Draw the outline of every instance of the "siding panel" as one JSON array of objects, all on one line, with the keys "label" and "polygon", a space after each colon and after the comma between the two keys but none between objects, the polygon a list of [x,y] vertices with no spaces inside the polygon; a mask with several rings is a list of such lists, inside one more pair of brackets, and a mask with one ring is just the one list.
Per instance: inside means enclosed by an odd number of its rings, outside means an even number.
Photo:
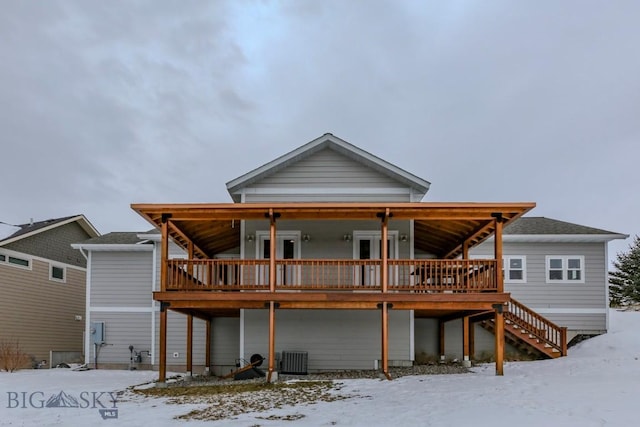
[{"label": "siding panel", "polygon": [[[379,360],[381,352],[380,331],[380,313],[371,311],[313,310],[308,311],[296,310],[286,310],[276,312],[276,352],[289,351],[308,351],[309,371],[349,369],[373,369],[375,360]],[[268,310],[245,310],[245,351],[244,358],[248,360],[252,354],[258,353],[268,358]],[[409,326],[410,319],[408,311],[391,311],[389,318],[389,361],[411,361]]]}]

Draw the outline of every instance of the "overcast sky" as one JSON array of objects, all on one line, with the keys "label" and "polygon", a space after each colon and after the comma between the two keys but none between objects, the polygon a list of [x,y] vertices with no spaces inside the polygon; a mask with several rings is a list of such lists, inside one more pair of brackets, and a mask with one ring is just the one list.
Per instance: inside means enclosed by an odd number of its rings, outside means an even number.
[{"label": "overcast sky", "polygon": [[[1,132],[0,221],[18,223],[83,213],[101,232],[145,230],[150,226],[129,208],[132,202],[229,202],[225,183],[327,132],[432,182],[426,201],[535,201],[538,207],[530,213],[633,235],[640,234],[640,198],[638,194],[640,150],[640,1],[279,1],[0,1],[0,128]],[[609,245],[613,254],[628,247],[630,239]]]}]

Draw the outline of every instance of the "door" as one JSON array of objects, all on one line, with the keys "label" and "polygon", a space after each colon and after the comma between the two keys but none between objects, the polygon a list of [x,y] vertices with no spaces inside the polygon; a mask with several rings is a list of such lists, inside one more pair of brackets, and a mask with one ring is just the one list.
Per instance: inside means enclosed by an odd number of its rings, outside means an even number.
[{"label": "door", "polygon": [[[299,233],[279,233],[276,237],[276,260],[300,259],[300,254]],[[298,266],[292,265],[283,265],[283,263],[277,263],[276,280],[276,285],[294,285],[300,283],[300,270]],[[259,254],[258,259],[269,259],[271,247],[270,235],[267,233],[260,237]],[[264,272],[260,275],[267,284],[269,279],[269,267],[265,265]]]},{"label": "door", "polygon": [[[354,259],[365,260],[380,260],[382,256],[381,237],[381,232],[354,232]],[[356,266],[355,277],[355,284],[361,286],[368,286],[377,287],[381,285],[380,280],[380,265],[366,264]],[[387,243],[388,259],[397,258],[396,245],[397,235],[389,231]],[[390,281],[392,269],[389,269]]]}]

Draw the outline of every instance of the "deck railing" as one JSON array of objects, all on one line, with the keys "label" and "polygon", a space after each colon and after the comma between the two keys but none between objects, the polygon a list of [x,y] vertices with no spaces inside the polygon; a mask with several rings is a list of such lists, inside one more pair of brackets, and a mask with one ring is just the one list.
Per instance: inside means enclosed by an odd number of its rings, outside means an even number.
[{"label": "deck railing", "polygon": [[[488,292],[497,292],[496,261],[491,259],[475,260],[409,260],[389,259],[388,264],[388,292],[397,292],[440,293],[445,292],[459,293]],[[381,292],[382,260],[326,259],[278,259],[276,263],[276,291],[360,291]],[[193,291],[197,290],[228,291],[269,290],[269,260],[211,259],[199,260],[171,259],[167,261],[168,276],[165,290]]]},{"label": "deck railing", "polygon": [[567,341],[566,336],[568,328],[559,326],[530,309],[521,303],[511,298],[508,302],[508,309],[505,313],[505,319],[517,325],[521,329],[543,341],[548,345],[558,350],[562,356],[567,356]]}]

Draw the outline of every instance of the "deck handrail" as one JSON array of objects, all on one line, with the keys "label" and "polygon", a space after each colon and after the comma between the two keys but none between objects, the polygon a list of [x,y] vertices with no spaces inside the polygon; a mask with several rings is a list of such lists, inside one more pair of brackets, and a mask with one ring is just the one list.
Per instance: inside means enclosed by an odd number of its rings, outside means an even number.
[{"label": "deck handrail", "polygon": [[563,357],[567,355],[567,328],[560,326],[545,318],[518,301],[511,298],[506,305],[508,309],[505,313],[505,319],[515,323],[520,329],[524,330],[559,351]]},{"label": "deck handrail", "polygon": [[[497,292],[496,273],[497,261],[492,259],[415,260],[405,259],[389,259],[388,264],[388,292],[417,292],[428,293],[451,292],[461,293],[478,292]],[[380,280],[382,260],[378,259],[363,260],[355,259],[276,259],[277,277],[276,290],[356,291],[382,292]],[[269,259],[168,259],[167,264],[167,276],[166,291],[188,291],[199,290],[228,291],[269,290]]]}]

